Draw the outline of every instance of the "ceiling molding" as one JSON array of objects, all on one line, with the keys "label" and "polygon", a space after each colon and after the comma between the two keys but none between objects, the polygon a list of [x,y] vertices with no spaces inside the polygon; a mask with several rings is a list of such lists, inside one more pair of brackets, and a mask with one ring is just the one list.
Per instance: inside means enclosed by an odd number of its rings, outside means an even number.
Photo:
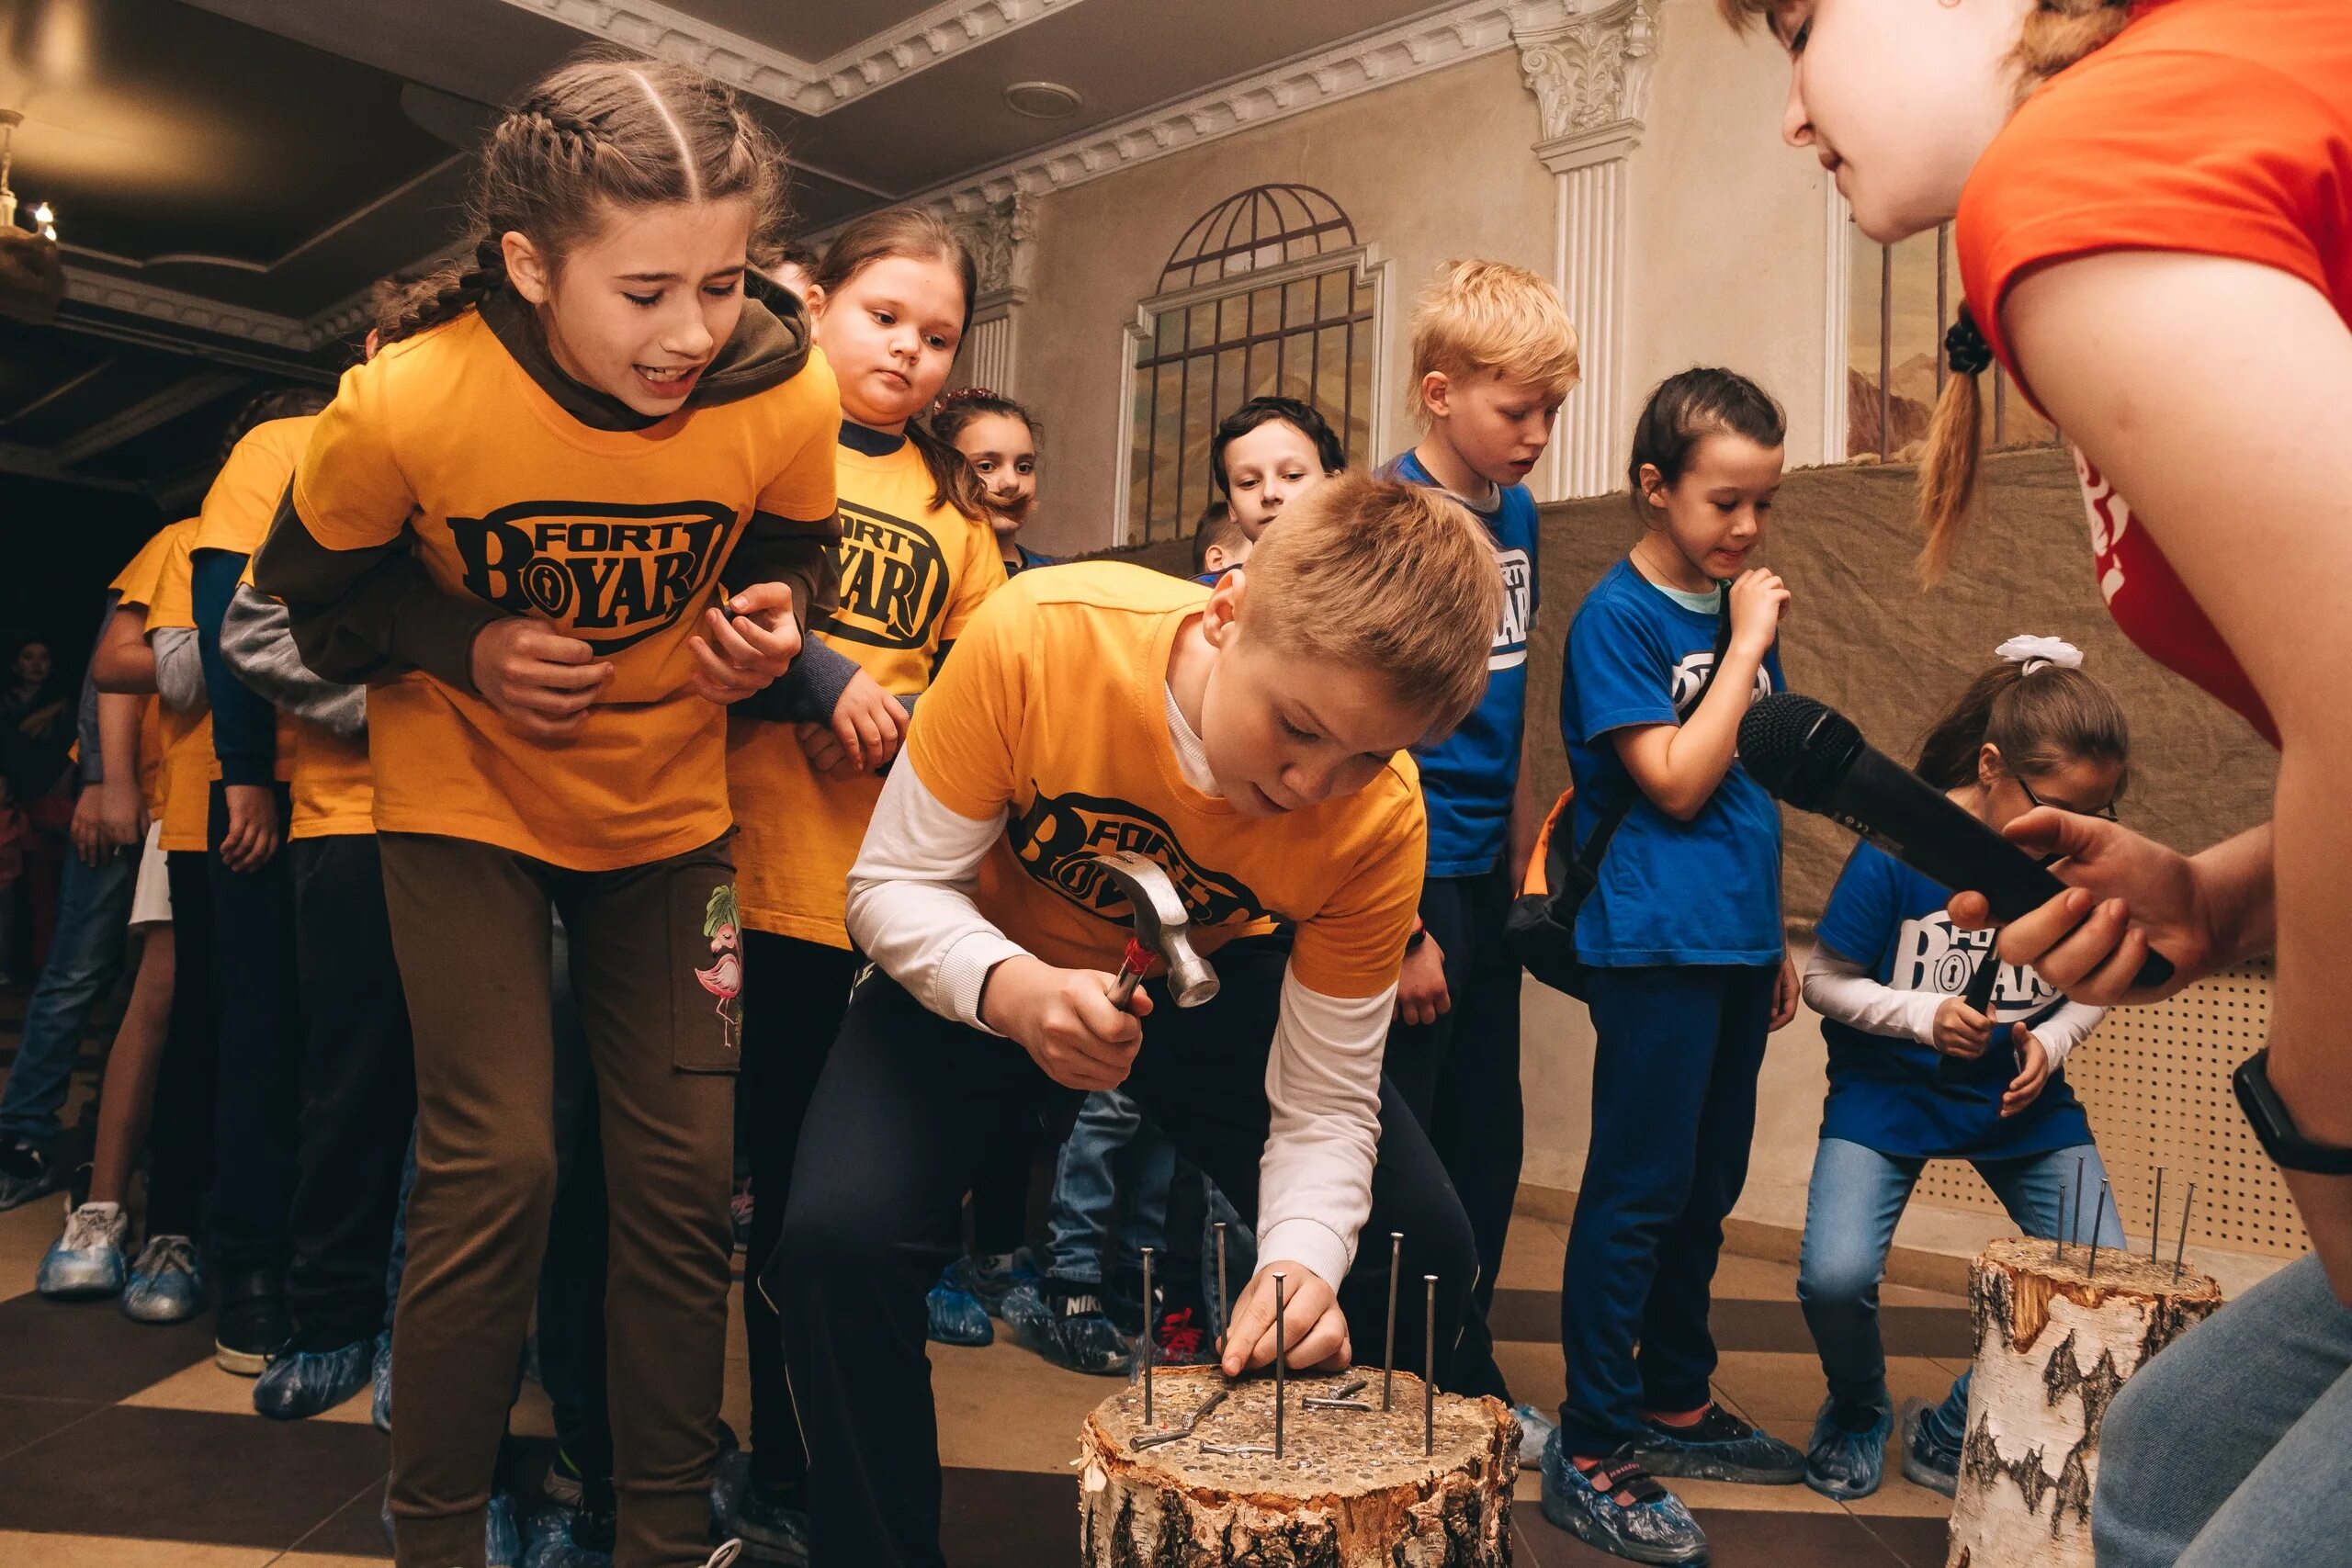
[{"label": "ceiling molding", "polygon": [[53,448],[55,461],[69,469],[252,382],[252,376],[215,370],[175,383],[57,443]]},{"label": "ceiling molding", "polygon": [[686,64],[754,96],[811,116],[821,116],[1058,11],[1067,11],[1083,0],[947,0],[823,61],[809,62],[650,0],[505,0],[511,5],[642,53]]},{"label": "ceiling molding", "polygon": [[1514,29],[1557,25],[1585,9],[1571,0],[1512,3],[1509,0],[1459,0],[1427,14],[1337,44],[916,194],[909,200],[956,214],[976,214],[1014,195],[1039,196],[1081,184],[1235,134],[1513,47]]},{"label": "ceiling molding", "polygon": [[145,487],[135,481],[78,474],[66,470],[49,451],[13,443],[0,442],[0,473],[59,483],[134,494],[145,494]]},{"label": "ceiling molding", "polygon": [[[99,273],[67,264],[68,299],[75,304],[134,315],[172,327],[243,340],[296,354],[311,354],[353,333],[366,321],[368,296],[364,290],[310,318],[300,319],[232,305],[141,281]],[[438,252],[419,265],[430,265],[441,259]]]}]

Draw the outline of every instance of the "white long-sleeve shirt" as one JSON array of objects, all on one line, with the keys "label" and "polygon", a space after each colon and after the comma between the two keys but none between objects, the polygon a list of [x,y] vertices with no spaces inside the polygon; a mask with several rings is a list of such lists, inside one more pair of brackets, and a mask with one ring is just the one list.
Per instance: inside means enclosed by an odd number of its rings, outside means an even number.
[{"label": "white long-sleeve shirt", "polygon": [[[1292,974],[1285,976],[1264,1078],[1271,1122],[1261,1164],[1258,1250],[1261,1258],[1295,1260],[1336,1289],[1351,1265],[1358,1234],[1369,1215],[1371,1181],[1379,1137],[1379,1080],[1396,987],[1362,998],[1340,998],[1310,990]],[[998,964],[1025,952],[979,909],[975,898],[982,860],[1006,831],[1003,819],[968,819],[943,804],[903,757],[887,780],[848,884],[847,925],[855,944],[932,1011],[986,1031],[978,1008],[988,976]],[[1194,788],[1215,793],[1203,749],[1170,694],[1166,711],[1180,768]]]},{"label": "white long-sleeve shirt", "polygon": [[[1848,958],[1824,944],[1816,944],[1803,976],[1803,998],[1816,1012],[1870,1034],[1907,1039],[1933,1048],[1937,1012],[1951,995],[1943,991],[1898,989],[1877,981],[1863,964]],[[2048,1055],[2050,1073],[2057,1073],[2071,1050],[2090,1033],[2104,1017],[2104,1010],[2065,999],[2031,1031]]]}]

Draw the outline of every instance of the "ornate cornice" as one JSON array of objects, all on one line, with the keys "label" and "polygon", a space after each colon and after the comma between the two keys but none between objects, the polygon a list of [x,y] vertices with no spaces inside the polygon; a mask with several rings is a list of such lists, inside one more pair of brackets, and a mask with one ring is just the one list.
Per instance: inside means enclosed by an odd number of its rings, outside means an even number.
[{"label": "ornate cornice", "polygon": [[811,116],[825,114],[1082,0],[948,0],[822,61],[804,61],[651,0],[505,0],[509,4],[643,53],[690,65],[748,93]]},{"label": "ornate cornice", "polygon": [[300,319],[223,303],[167,288],[67,265],[68,299],[75,304],[133,315],[171,327],[238,339],[297,354],[309,354],[356,333],[367,321],[368,298],[363,292],[307,319]]}]

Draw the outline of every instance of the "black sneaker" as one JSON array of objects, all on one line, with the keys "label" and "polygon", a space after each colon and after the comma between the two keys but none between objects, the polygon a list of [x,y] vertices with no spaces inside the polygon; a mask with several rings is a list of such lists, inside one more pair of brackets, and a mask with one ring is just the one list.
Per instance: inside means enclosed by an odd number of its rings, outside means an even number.
[{"label": "black sneaker", "polygon": [[53,1160],[42,1150],[28,1142],[17,1141],[0,1145],[0,1213],[54,1191],[60,1177]]},{"label": "black sneaker", "polygon": [[1674,1427],[1653,1421],[1645,1422],[1649,1433],[1633,1445],[1645,1468],[1654,1475],[1762,1484],[1795,1484],[1804,1480],[1804,1454],[1711,1403],[1705,1415],[1692,1426]]},{"label": "black sneaker", "polygon": [[1070,1286],[1046,1281],[1016,1285],[1004,1302],[1004,1321],[1012,1328],[1018,1340],[1057,1365],[1092,1375],[1123,1375],[1130,1365],[1132,1344],[1103,1310],[1102,1299],[1088,1285]]},{"label": "black sneaker", "polygon": [[1925,1421],[1930,1407],[1921,1399],[1905,1400],[1896,1426],[1901,1440],[1901,1467],[1905,1479],[1949,1498],[1956,1496],[1961,1454],[1936,1444],[1926,1431]]},{"label": "black sneaker", "polygon": [[222,1277],[216,1324],[216,1364],[223,1370],[242,1376],[258,1376],[288,1340],[291,1329],[284,1303],[282,1277],[267,1270]]},{"label": "black sneaker", "polygon": [[1567,1456],[1556,1429],[1547,1439],[1542,1461],[1542,1511],[1546,1519],[1597,1550],[1630,1561],[1663,1565],[1702,1564],[1708,1559],[1707,1537],[1680,1501],[1651,1477],[1630,1444],[1588,1468]]}]

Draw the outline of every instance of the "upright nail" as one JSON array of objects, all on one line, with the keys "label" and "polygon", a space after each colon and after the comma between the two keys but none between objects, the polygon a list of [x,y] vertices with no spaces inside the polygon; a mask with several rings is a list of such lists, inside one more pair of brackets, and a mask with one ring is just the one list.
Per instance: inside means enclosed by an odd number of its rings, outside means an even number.
[{"label": "upright nail", "polygon": [[1284,1320],[1286,1306],[1286,1275],[1277,1271],[1273,1276],[1276,1314],[1275,1328],[1276,1350],[1274,1364],[1274,1456],[1278,1461],[1283,1457],[1284,1445],[1284,1410],[1286,1385],[1286,1331]]},{"label": "upright nail", "polygon": [[2188,1231],[2196,1188],[2195,1182],[2191,1182],[2188,1187],[2177,1246],[2174,1281],[2177,1285],[2182,1273],[2186,1239]]},{"label": "upright nail", "polygon": [[2156,1172],[2152,1209],[2151,1260],[2156,1261],[2160,1244],[2162,1194],[2165,1168],[2159,1167]]},{"label": "upright nail", "polygon": [[1392,1406],[1402,1232],[1391,1232],[1392,1253],[1388,1287],[1386,1324],[1384,1350],[1383,1412],[1388,1412]]},{"label": "upright nail", "polygon": [[1437,1275],[1424,1275],[1425,1290],[1425,1358],[1423,1372],[1424,1394],[1425,1457],[1434,1456],[1434,1416]]},{"label": "upright nail", "polygon": [[2076,1244],[2080,1243],[2080,1228],[2079,1224],[2083,1179],[2086,1160],[2078,1156],[2072,1213],[2074,1226],[2070,1238]]},{"label": "upright nail", "polygon": [[1154,1389],[1153,1370],[1156,1348],[1154,1329],[1153,1262],[1155,1249],[1149,1246],[1140,1248],[1144,1310],[1144,1335],[1138,1353],[1142,1359],[1144,1401],[1144,1418],[1147,1427],[1154,1425]]},{"label": "upright nail", "polygon": [[1218,1346],[1221,1360],[1229,1335],[1230,1301],[1227,1292],[1227,1222],[1219,1221],[1214,1224],[1216,1273]]},{"label": "upright nail", "polygon": [[2098,1234],[2103,1224],[2109,1196],[2109,1182],[2103,1179],[2091,1236],[2090,1250],[2086,1278],[2095,1278],[2097,1260],[2099,1244]]}]

